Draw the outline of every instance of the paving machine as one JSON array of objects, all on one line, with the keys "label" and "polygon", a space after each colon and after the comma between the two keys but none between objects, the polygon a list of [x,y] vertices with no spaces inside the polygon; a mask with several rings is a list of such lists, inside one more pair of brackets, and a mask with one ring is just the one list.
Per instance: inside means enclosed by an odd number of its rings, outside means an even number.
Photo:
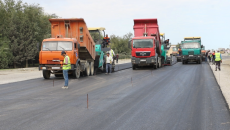
[{"label": "paving machine", "polygon": [[[102,71],[105,71],[106,67],[105,59],[106,57],[106,52],[109,51],[110,51],[110,47],[108,45],[103,39],[105,36],[105,28],[103,27],[89,27],[88,29],[91,36],[95,43],[95,59],[94,63],[95,73],[96,73],[98,69]],[[115,56],[113,57],[114,59],[112,65],[112,72],[114,72],[115,66]]]},{"label": "paving machine", "polygon": [[162,59],[161,63],[162,61],[162,66],[167,65],[172,65],[172,61],[173,57],[172,59],[172,54],[167,55],[167,51],[170,49],[171,45],[169,42],[169,39],[166,40],[165,37],[165,33],[160,33],[161,43],[162,43],[161,48],[161,61]]}]

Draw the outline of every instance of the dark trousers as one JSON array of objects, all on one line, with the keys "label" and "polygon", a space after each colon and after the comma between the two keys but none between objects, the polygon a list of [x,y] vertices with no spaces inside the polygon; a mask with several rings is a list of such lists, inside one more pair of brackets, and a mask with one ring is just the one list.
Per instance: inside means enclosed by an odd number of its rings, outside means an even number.
[{"label": "dark trousers", "polygon": [[216,63],[216,70],[217,68],[220,69],[220,61],[215,61]]},{"label": "dark trousers", "polygon": [[209,60],[209,62],[211,62],[211,58],[212,57],[208,56]]}]

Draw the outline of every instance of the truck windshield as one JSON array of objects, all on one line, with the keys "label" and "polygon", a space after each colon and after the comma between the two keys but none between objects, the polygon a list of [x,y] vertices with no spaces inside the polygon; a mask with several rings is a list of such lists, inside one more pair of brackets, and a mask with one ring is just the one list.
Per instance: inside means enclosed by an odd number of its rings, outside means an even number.
[{"label": "truck windshield", "polygon": [[63,50],[68,51],[72,50],[73,45],[72,42],[68,41],[46,41],[48,42],[43,42],[42,50],[47,51],[45,50],[50,51],[61,51]]},{"label": "truck windshield", "polygon": [[200,48],[200,44],[198,43],[185,43],[183,44],[182,45],[182,49],[196,48]]},{"label": "truck windshield", "polygon": [[136,39],[134,40],[133,41],[133,48],[152,48],[153,46],[153,40],[151,39]]},{"label": "truck windshield", "polygon": [[177,51],[177,48],[175,47],[173,47],[173,51]]}]

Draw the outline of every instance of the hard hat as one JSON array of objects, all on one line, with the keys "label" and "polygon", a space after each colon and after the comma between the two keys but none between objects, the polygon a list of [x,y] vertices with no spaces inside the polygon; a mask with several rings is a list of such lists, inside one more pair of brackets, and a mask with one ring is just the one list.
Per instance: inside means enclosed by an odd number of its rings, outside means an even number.
[{"label": "hard hat", "polygon": [[110,54],[109,50],[108,52],[107,50],[107,54]]},{"label": "hard hat", "polygon": [[66,53],[67,52],[63,51],[62,50],[61,55],[66,54]]}]

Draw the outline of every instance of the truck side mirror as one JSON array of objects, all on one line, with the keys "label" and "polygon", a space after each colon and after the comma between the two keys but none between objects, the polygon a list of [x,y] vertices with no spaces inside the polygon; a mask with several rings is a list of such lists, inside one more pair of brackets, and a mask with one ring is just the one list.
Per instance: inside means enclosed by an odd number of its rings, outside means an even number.
[{"label": "truck side mirror", "polygon": [[201,48],[203,48],[203,45],[201,45]]}]

